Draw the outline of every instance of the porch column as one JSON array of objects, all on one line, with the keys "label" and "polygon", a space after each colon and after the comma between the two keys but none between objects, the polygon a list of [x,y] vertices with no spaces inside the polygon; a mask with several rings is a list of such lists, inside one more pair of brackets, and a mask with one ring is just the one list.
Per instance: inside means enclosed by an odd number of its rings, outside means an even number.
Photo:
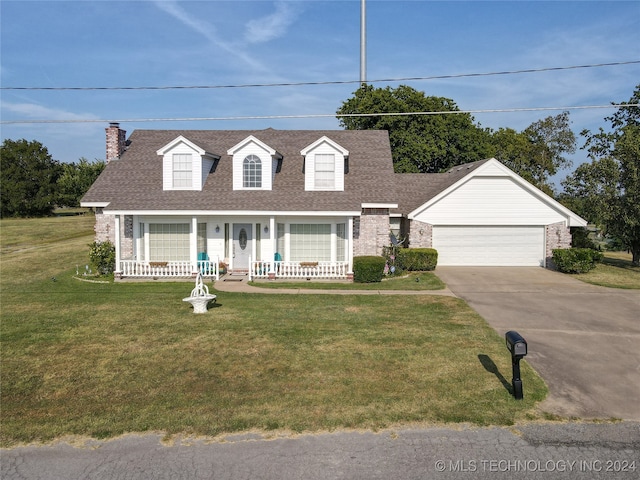
[{"label": "porch column", "polygon": [[275,262],[275,255],[277,248],[276,244],[277,234],[276,229],[275,216],[270,216],[269,221],[269,241],[271,249],[269,260],[269,264],[271,267],[268,273],[269,279],[275,279],[275,264],[271,262]]},{"label": "porch column", "polygon": [[191,220],[190,248],[190,260],[192,269],[192,273],[194,276],[197,275],[198,270],[197,266],[198,262],[198,246],[197,241],[198,229],[197,231],[198,223],[198,218],[194,215]]},{"label": "porch column", "polygon": [[121,278],[122,273],[121,264],[121,251],[120,247],[121,229],[121,216],[117,214],[114,217],[114,233],[115,239],[114,243],[115,249],[115,263],[114,278]]},{"label": "porch column", "polygon": [[353,276],[353,242],[354,226],[353,217],[348,217],[346,241],[347,241],[346,250],[346,258],[349,266],[348,271],[348,275]]}]

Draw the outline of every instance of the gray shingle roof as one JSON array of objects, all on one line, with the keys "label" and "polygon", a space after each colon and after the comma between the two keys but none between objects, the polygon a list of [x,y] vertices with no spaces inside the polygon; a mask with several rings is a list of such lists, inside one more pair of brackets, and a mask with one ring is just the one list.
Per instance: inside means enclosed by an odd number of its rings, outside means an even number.
[{"label": "gray shingle roof", "polygon": [[[109,202],[108,210],[172,210],[176,211],[197,210],[272,211],[276,210],[297,211],[347,211],[360,210],[362,202],[395,203],[395,188],[388,188],[388,181],[394,174],[387,131],[307,130],[279,130],[269,129],[255,131],[245,130],[136,130],[131,134],[127,151],[117,160],[112,160],[83,198],[83,202]],[[221,155],[215,171],[209,174],[202,191],[163,191],[162,176],[162,158],[155,152],[179,136],[183,136],[212,154]],[[226,151],[249,136],[254,136],[283,155],[281,170],[275,176],[272,191],[234,191],[232,187],[232,157]],[[303,158],[300,151],[325,135],[349,151],[348,172],[345,176],[345,188],[343,192],[309,192],[304,190]]]}]

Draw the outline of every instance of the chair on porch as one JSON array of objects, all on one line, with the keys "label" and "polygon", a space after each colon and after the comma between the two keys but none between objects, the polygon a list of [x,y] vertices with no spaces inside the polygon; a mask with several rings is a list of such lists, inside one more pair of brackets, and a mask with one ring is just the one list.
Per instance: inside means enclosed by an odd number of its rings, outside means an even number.
[{"label": "chair on porch", "polygon": [[209,261],[209,258],[206,252],[198,252],[198,269],[201,273],[203,276],[212,275],[216,272],[213,266]]}]

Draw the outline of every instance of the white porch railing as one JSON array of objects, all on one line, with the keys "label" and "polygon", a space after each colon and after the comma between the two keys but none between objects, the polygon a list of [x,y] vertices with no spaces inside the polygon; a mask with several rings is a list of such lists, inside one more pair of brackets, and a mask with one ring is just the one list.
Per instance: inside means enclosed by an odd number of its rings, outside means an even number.
[{"label": "white porch railing", "polygon": [[192,278],[199,270],[203,277],[214,277],[217,281],[219,278],[218,265],[219,261],[203,260],[199,260],[195,266],[189,261],[153,262],[141,262],[133,260],[121,260],[118,274],[122,277],[137,277],[142,278],[151,277],[176,278],[183,277]]},{"label": "white porch railing", "polygon": [[334,262],[326,261],[312,262],[268,261],[250,261],[249,281],[255,278],[277,278],[300,279],[346,279],[349,271],[349,267],[348,262]]}]

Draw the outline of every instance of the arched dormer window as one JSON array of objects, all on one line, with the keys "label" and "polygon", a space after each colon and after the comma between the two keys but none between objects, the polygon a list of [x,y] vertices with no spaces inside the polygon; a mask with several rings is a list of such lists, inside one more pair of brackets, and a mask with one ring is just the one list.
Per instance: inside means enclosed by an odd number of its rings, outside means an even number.
[{"label": "arched dormer window", "polygon": [[243,162],[243,187],[248,188],[262,188],[262,163],[259,157],[255,155],[248,155]]}]

